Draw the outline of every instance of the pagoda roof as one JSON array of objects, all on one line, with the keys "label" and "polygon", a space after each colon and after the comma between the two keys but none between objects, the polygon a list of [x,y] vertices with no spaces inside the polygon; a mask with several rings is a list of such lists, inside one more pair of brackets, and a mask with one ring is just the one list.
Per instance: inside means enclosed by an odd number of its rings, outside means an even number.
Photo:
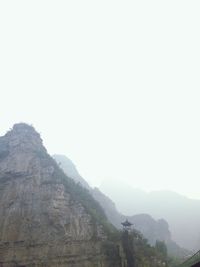
[{"label": "pagoda roof", "polygon": [[121,223],[123,226],[127,227],[132,225],[134,224],[130,223],[126,218],[126,221]]}]

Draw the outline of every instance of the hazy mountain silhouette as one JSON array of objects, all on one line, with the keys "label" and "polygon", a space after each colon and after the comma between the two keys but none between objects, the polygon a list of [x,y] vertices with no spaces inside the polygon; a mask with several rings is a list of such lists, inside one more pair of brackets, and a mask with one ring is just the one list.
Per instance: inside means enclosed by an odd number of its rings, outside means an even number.
[{"label": "hazy mountain silhouette", "polygon": [[195,250],[200,248],[200,216],[199,212],[200,208],[200,200],[191,199],[177,193],[169,191],[153,191],[148,193],[139,189],[134,189],[130,186],[124,183],[115,183],[115,188],[113,189],[113,181],[104,181],[100,187],[100,189],[111,197],[116,204],[118,208],[122,213],[130,215],[140,213],[146,213],[152,216],[157,219],[164,218],[168,221],[173,240],[182,246],[189,249],[195,249]]},{"label": "hazy mountain silhouette", "polygon": [[[70,159],[63,155],[54,155],[53,157],[57,162],[63,169],[68,176],[72,178],[83,186],[87,188],[95,199],[98,201],[103,208],[110,222],[118,228],[121,228],[121,222],[127,219],[133,223],[134,227],[142,233],[148,240],[151,245],[155,245],[157,239],[166,242],[169,254],[179,256],[181,257],[189,252],[184,249],[180,248],[171,238],[171,234],[169,230],[169,226],[167,222],[163,219],[159,219],[157,220],[153,219],[151,215],[145,214],[141,214],[141,211],[138,210],[137,214],[130,216],[126,216],[119,212],[116,207],[115,203],[99,189],[90,187],[83,177],[79,174],[76,167]],[[125,192],[123,187],[120,188]]]},{"label": "hazy mountain silhouette", "polygon": [[63,155],[54,155],[53,158],[56,159],[57,162],[59,166],[61,166],[65,173],[71,178],[72,178],[78,183],[82,184],[85,188],[89,189],[90,187],[88,183],[87,183],[85,179],[83,179],[76,168],[76,167],[72,161],[70,159]]}]

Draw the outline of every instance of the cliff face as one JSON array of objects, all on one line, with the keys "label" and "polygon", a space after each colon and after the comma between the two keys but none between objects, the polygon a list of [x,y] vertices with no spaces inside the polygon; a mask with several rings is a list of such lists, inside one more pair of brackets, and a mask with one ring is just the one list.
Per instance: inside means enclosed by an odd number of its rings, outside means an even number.
[{"label": "cliff face", "polygon": [[114,249],[116,252],[112,260],[107,257],[103,249],[103,245],[107,238],[103,226],[98,223],[85,208],[82,203],[72,196],[65,183],[56,176],[61,172],[44,148],[40,136],[32,127],[25,124],[16,124],[13,129],[4,136],[0,138],[0,267],[28,266],[49,267],[63,266],[78,267],[93,267],[97,266],[108,267],[117,267],[124,266],[123,261],[120,257],[120,252],[117,246]]}]

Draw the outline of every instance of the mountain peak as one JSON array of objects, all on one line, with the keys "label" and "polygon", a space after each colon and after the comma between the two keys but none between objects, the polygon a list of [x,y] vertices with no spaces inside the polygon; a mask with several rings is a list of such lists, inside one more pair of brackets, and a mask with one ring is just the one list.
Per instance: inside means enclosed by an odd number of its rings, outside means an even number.
[{"label": "mountain peak", "polygon": [[6,148],[10,151],[8,152],[14,152],[16,149],[19,153],[20,150],[27,151],[36,151],[41,150],[45,151],[46,149],[43,147],[42,140],[39,133],[34,129],[34,127],[25,123],[19,123],[14,125],[12,129],[8,132],[7,132],[5,136],[1,137],[0,138],[0,143],[4,143],[4,147],[8,147]]},{"label": "mountain peak", "polygon": [[29,130],[33,131],[32,130],[36,131],[32,125],[26,123],[20,122],[22,123],[17,123],[13,125],[13,130],[20,131],[28,130],[31,131]]},{"label": "mountain peak", "polygon": [[25,172],[30,171],[30,165],[33,165],[38,155],[47,151],[43,145],[42,140],[39,133],[35,130],[33,126],[23,123],[19,123],[14,125],[12,129],[5,134],[7,135],[0,137],[0,171],[9,173],[14,172]]}]

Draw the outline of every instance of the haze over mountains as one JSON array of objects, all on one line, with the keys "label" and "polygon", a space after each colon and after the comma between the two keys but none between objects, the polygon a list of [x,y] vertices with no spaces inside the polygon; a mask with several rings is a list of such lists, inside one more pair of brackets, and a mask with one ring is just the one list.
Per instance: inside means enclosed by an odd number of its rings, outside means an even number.
[{"label": "haze over mountains", "polygon": [[113,199],[117,206],[120,211],[128,215],[140,213],[147,213],[156,218],[165,218],[169,224],[173,239],[179,244],[184,247],[190,249],[199,249],[200,245],[200,216],[199,212],[200,208],[200,200],[190,199],[182,195],[169,191],[153,191],[148,193],[139,189],[135,189],[125,183],[115,183],[115,186],[113,188],[113,181],[109,180],[106,180],[101,184],[100,189]]},{"label": "haze over mountains", "polygon": [[[118,228],[121,228],[121,222],[127,218],[133,223],[135,228],[141,232],[148,240],[150,244],[154,245],[156,242],[156,240],[163,240],[167,244],[168,250],[171,255],[176,255],[182,256],[187,253],[187,251],[179,247],[172,239],[168,223],[164,219],[160,219],[166,217],[160,217],[156,220],[148,214],[144,213],[140,210],[140,204],[137,212],[129,213],[125,212],[120,213],[117,209],[114,202],[101,191],[97,188],[92,188],[79,173],[76,167],[70,159],[63,155],[54,155],[54,157],[57,162],[63,169],[68,176],[72,178],[78,183],[79,183],[88,189],[92,195],[100,204],[103,208],[110,222]],[[115,186],[117,187],[121,185],[113,182],[112,187],[115,191]],[[126,193],[126,192],[122,186],[120,191],[124,191],[124,198]],[[132,202],[130,200],[129,204],[130,206]]]},{"label": "haze over mountains", "polygon": [[[200,209],[200,200],[190,199],[186,197],[170,191],[153,191],[148,193],[139,189],[135,189],[129,186],[125,183],[115,181],[110,179],[101,184],[100,191],[97,189],[93,189],[99,193],[95,194],[99,196],[102,191],[114,201],[112,208],[107,214],[116,218],[115,219],[116,225],[119,225],[119,216],[118,218],[113,214],[113,210],[117,208],[120,213],[131,217],[132,216],[137,214],[150,214],[149,218],[147,215],[143,218],[148,218],[149,224],[154,220],[154,226],[156,221],[154,219],[158,220],[162,218],[166,220],[169,224],[169,228],[173,239],[175,241],[182,247],[192,250],[197,250],[200,246],[200,232],[199,228],[200,222],[200,216],[198,212]],[[88,183],[81,176],[78,172],[74,164],[65,156],[56,155],[56,159],[61,162],[63,169],[70,174],[72,178],[76,177],[76,181],[83,183],[88,188]],[[140,230],[144,231],[140,220],[140,224],[136,223],[142,228]],[[150,219],[150,216],[154,217]],[[147,232],[145,236],[148,236]],[[151,239],[149,235],[150,241]]]},{"label": "haze over mountains", "polygon": [[[200,166],[200,120],[200,37],[199,33],[200,19],[200,1],[169,0],[119,1],[112,0],[94,1],[90,0],[62,1],[51,0],[19,1],[10,1],[0,1],[0,81],[1,95],[0,116],[0,197],[0,267],[18,267],[48,267],[48,260],[55,260],[50,267],[57,267],[62,261],[61,267],[106,267],[121,267],[120,262],[126,261],[126,255],[116,252],[116,264],[111,264],[108,255],[101,250],[106,231],[102,223],[112,222],[119,234],[122,229],[121,222],[128,219],[133,225],[132,229],[141,232],[141,246],[137,254],[140,261],[139,267],[157,267],[159,258],[155,250],[157,240],[166,245],[169,253],[180,256],[191,255],[200,249]],[[50,157],[56,153],[65,155],[69,158],[62,166]],[[152,263],[151,251],[156,257]],[[165,256],[160,262],[161,267],[165,261]],[[9,266],[8,261],[12,261],[13,266]],[[40,133],[45,143],[40,138]]]}]

